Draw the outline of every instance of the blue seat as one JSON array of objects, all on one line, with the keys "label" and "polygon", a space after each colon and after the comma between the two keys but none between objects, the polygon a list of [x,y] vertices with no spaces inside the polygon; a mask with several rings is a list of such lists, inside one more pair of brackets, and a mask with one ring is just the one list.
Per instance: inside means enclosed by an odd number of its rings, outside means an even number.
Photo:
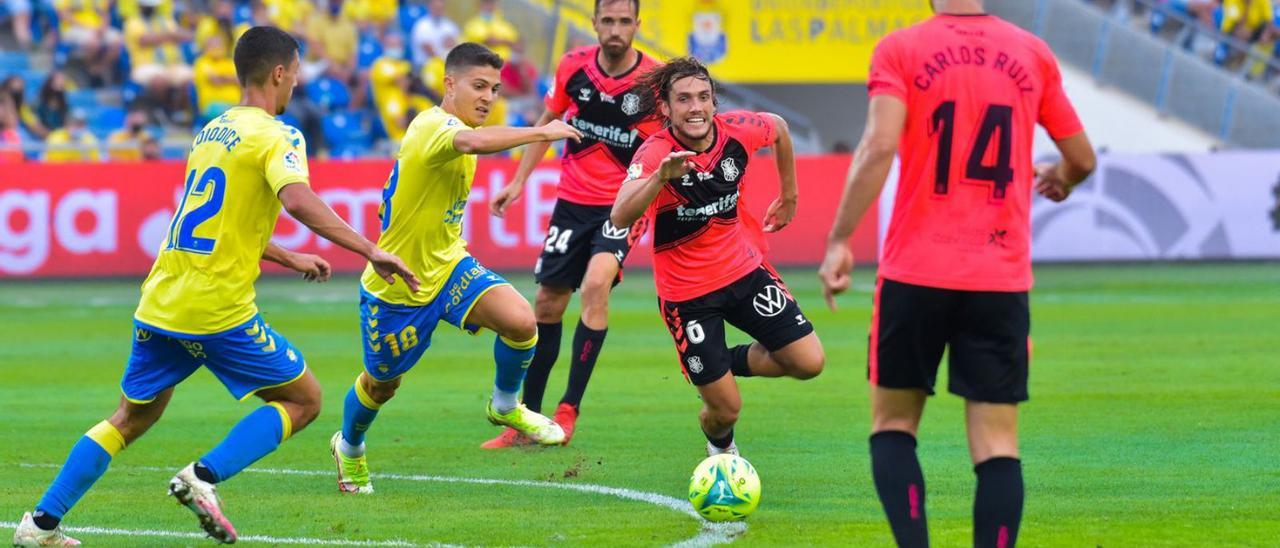
[{"label": "blue seat", "polygon": [[127,80],[121,87],[121,94],[123,102],[126,106],[132,106],[142,95],[143,89],[141,85],[131,80]]},{"label": "blue seat", "polygon": [[99,106],[94,109],[90,110],[88,124],[89,129],[94,135],[100,139],[104,139],[112,132],[124,126],[126,112],[124,108],[111,106]]},{"label": "blue seat", "polygon": [[26,70],[30,68],[30,60],[29,56],[21,52],[11,52],[5,51],[0,53],[0,72],[4,72]]},{"label": "blue seat", "polygon": [[350,101],[350,93],[345,84],[335,78],[324,76],[308,84],[306,88],[307,96],[323,108],[330,111],[347,107]]},{"label": "blue seat", "polygon": [[357,58],[357,67],[361,70],[367,70],[383,53],[383,48],[376,36],[366,34],[362,34],[358,45]]},{"label": "blue seat", "polygon": [[405,3],[399,8],[398,15],[398,20],[401,31],[407,42],[411,34],[412,29],[418,20],[425,16],[429,13],[426,7],[420,4]]},{"label": "blue seat", "polygon": [[97,95],[95,91],[91,89],[79,89],[66,92],[68,106],[73,109],[78,108],[89,110],[99,104]]},{"label": "blue seat", "polygon": [[247,23],[252,24],[253,22],[253,12],[251,3],[246,2],[244,3],[238,3],[234,10],[233,19],[234,25],[238,25]]},{"label": "blue seat", "polygon": [[323,124],[323,133],[330,152],[331,157],[346,159],[356,158],[367,154],[372,145],[370,117],[362,112],[335,112],[325,117]]},{"label": "blue seat", "polygon": [[54,65],[57,68],[62,68],[66,66],[72,55],[75,51],[75,46],[72,44],[59,41],[55,47],[53,59]]}]

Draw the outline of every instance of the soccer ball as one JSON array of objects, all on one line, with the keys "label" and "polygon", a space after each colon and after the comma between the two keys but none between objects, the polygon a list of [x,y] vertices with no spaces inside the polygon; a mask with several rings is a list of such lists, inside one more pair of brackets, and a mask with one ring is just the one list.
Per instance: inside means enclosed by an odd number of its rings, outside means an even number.
[{"label": "soccer ball", "polygon": [[748,461],[739,456],[724,453],[704,459],[695,469],[690,480],[688,498],[695,511],[707,520],[715,522],[743,520],[754,512],[759,503],[761,494],[761,484],[755,469]]}]

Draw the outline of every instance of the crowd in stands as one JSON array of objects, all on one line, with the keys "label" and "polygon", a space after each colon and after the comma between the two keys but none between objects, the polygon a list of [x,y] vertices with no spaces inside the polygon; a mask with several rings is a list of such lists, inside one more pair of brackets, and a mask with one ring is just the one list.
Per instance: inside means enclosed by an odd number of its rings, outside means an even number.
[{"label": "crowd in stands", "polygon": [[1150,15],[1140,20],[1154,33],[1164,35],[1178,42],[1181,47],[1201,54],[1217,65],[1233,70],[1237,69],[1250,78],[1262,80],[1274,80],[1280,73],[1276,67],[1280,66],[1280,0],[1084,0],[1092,3],[1105,5],[1127,14],[1134,13]]},{"label": "crowd in stands", "polygon": [[[504,57],[502,101],[491,111],[490,124],[528,125],[540,115],[540,97],[550,82],[526,56],[520,32],[500,11],[497,0],[437,1],[431,0],[0,0],[0,80],[0,161],[123,161],[184,157],[191,133],[241,99],[232,54],[236,38],[253,25],[273,25],[292,33],[302,46],[299,85],[282,120],[304,131],[309,156],[345,158],[390,154],[415,114],[438,103],[444,91],[444,57],[455,44],[468,40],[485,44]],[[475,15],[459,24],[449,17],[450,10]]]}]

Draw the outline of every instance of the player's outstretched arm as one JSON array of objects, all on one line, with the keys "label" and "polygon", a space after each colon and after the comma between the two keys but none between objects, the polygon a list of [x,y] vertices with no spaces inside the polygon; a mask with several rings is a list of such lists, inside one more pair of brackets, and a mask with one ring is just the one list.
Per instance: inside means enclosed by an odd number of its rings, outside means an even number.
[{"label": "player's outstretched arm", "polygon": [[827,252],[818,274],[824,288],[824,296],[831,310],[836,310],[834,296],[850,288],[853,256],[847,242],[869,207],[878,197],[888,176],[904,127],[907,114],[906,103],[894,96],[883,94],[871,97],[866,128],[851,165],[846,184],[827,242]]},{"label": "player's outstretched arm", "polygon": [[263,254],[262,259],[284,266],[303,274],[306,280],[320,283],[328,281],[331,275],[331,268],[328,262],[318,255],[298,253],[288,250],[273,243],[269,242]]},{"label": "player's outstretched arm", "polygon": [[646,178],[627,181],[620,188],[611,212],[610,221],[615,226],[631,226],[641,217],[668,180],[679,178],[690,172],[694,167],[690,158],[696,154],[691,151],[673,151],[665,157],[658,168]]},{"label": "player's outstretched arm", "polygon": [[518,128],[502,126],[484,127],[458,132],[454,137],[453,146],[456,151],[465,154],[489,154],[536,142],[548,142],[566,139],[580,141],[583,133],[560,120],[555,120],[539,127]]},{"label": "player's outstretched arm", "polygon": [[[511,182],[503,188],[490,199],[489,206],[491,214],[499,218],[504,217],[507,208],[520,198],[525,184],[528,178],[546,153],[550,145],[550,141],[540,141],[528,144]],[[560,118],[564,112],[556,112],[550,109],[545,109],[535,125],[540,127]]]},{"label": "player's outstretched arm", "polygon": [[773,146],[780,182],[780,194],[766,211],[764,231],[770,233],[779,231],[792,221],[796,212],[798,200],[798,188],[795,165],[794,147],[787,122],[781,116],[771,113],[764,113],[774,123],[776,138]]},{"label": "player's outstretched arm", "polygon": [[1096,167],[1096,156],[1090,141],[1084,131],[1075,135],[1054,142],[1062,155],[1062,160],[1056,163],[1046,163],[1035,165],[1036,177],[1036,191],[1052,201],[1060,202],[1066,199],[1075,187],[1089,177]]},{"label": "player's outstretched arm", "polygon": [[285,209],[292,216],[317,234],[346,249],[355,252],[368,260],[373,266],[376,272],[389,283],[394,283],[394,275],[399,275],[412,291],[417,291],[419,282],[417,278],[399,258],[384,251],[355,231],[344,221],[305,184],[290,184],[281,189],[278,196]]}]

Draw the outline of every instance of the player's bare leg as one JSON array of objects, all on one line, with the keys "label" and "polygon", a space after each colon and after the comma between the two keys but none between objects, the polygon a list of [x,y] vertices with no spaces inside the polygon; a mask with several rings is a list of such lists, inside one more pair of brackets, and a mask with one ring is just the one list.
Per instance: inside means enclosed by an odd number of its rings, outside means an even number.
[{"label": "player's bare leg", "polygon": [[612,253],[597,253],[590,259],[582,284],[580,297],[582,308],[581,320],[573,338],[571,366],[566,389],[555,412],[554,421],[565,430],[566,445],[573,435],[581,403],[607,333],[608,304],[613,285],[622,267]]},{"label": "player's bare leg", "polygon": [[285,385],[260,391],[256,394],[266,403],[282,405],[288,414],[291,423],[291,432],[296,434],[302,430],[314,420],[320,412],[322,396],[320,385],[309,368],[298,379]]},{"label": "player's bare leg", "polygon": [[59,526],[63,517],[106,471],[111,459],[128,445],[139,438],[160,419],[172,396],[173,388],[161,392],[149,402],[132,402],[122,397],[116,411],[106,420],[93,427],[76,443],[62,468],[36,507],[34,512],[26,513],[16,529],[13,539],[14,546],[79,546],[79,541],[63,534]]},{"label": "player's bare leg", "polygon": [[812,379],[822,373],[825,363],[825,352],[815,332],[810,334],[774,352],[770,352],[758,342],[751,344],[748,354],[748,365],[752,376],[767,377],[789,377],[801,380]]},{"label": "player's bare leg", "polygon": [[870,444],[873,477],[880,500],[899,546],[928,546],[928,539],[924,478],[916,453],[916,436],[927,396],[924,391],[917,389],[896,389],[873,386],[871,390],[872,418],[872,432]]},{"label": "player's bare leg", "polygon": [[1024,486],[1018,450],[1017,427],[1017,406],[1013,404],[990,403],[966,401],[966,424],[970,450],[977,479],[977,486],[973,510],[974,528],[974,547],[998,546],[1014,546],[1020,524],[1024,497]]},{"label": "player's bare leg", "polygon": [[530,410],[518,401],[517,397],[527,369],[533,358],[537,337],[537,327],[533,311],[524,297],[508,284],[494,287],[482,296],[464,322],[492,330],[498,335],[494,350],[496,370],[493,397],[486,410],[491,423],[512,427],[539,443],[545,445],[561,444],[564,440],[564,431],[547,417]]},{"label": "player's bare leg", "polygon": [[595,330],[603,330],[607,328],[608,307],[610,295],[615,281],[621,269],[617,259],[610,253],[598,253],[591,258],[581,288],[582,321],[588,327]]},{"label": "player's bare leg", "polygon": [[735,379],[732,373],[726,373],[723,377],[705,385],[697,387],[704,404],[699,416],[702,429],[708,440],[707,450],[709,456],[721,453],[739,454],[733,438],[733,430],[738,418],[742,405],[741,396]]}]

